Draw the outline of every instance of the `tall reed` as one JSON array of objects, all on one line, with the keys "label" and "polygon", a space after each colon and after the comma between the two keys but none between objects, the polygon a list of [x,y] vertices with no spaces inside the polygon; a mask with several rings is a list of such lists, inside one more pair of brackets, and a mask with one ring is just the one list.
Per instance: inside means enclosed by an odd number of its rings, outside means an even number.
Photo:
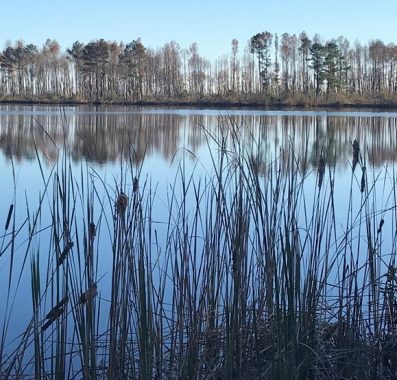
[{"label": "tall reed", "polygon": [[[354,141],[351,181],[346,196],[348,207],[344,211],[338,207],[335,193],[342,184],[337,182],[334,170],[327,162],[327,151],[319,151],[316,170],[308,171],[307,155],[296,156],[292,146],[267,161],[266,144],[244,125],[237,125],[230,120],[221,120],[217,131],[206,131],[212,166],[200,170],[200,160],[193,172],[188,172],[185,154],[180,161],[176,176],[169,184],[166,195],[157,193],[155,179],[143,177],[141,169],[127,160],[120,163],[120,175],[113,181],[102,177],[92,168],[83,165],[79,172],[66,154],[54,169],[50,178],[44,178],[38,209],[32,212],[28,205],[26,222],[20,229],[27,228],[27,242],[23,246],[25,258],[14,276],[15,241],[22,233],[7,216],[6,226],[13,225],[11,234],[4,233],[0,261],[9,256],[9,289],[20,286],[22,273],[29,269],[24,263],[29,257],[32,315],[26,326],[13,341],[9,340],[8,322],[12,315],[11,298],[2,309],[3,330],[0,351],[0,377],[7,378],[103,379],[157,378],[206,379],[286,379],[393,378],[397,375],[396,336],[396,270],[394,245],[396,234],[396,190],[394,172],[386,169],[382,177],[366,168],[364,148]],[[340,212],[346,220],[342,225]]]}]

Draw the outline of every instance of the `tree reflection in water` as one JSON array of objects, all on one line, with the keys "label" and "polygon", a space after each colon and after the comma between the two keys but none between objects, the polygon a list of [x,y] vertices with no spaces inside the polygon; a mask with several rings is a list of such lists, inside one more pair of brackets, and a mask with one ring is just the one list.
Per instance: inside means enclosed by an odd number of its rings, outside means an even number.
[{"label": "tree reflection in water", "polygon": [[258,156],[258,166],[265,168],[268,161],[281,154],[287,163],[290,154],[300,158],[301,170],[317,167],[320,155],[324,155],[327,165],[337,165],[346,170],[351,165],[352,143],[357,140],[370,165],[378,167],[394,161],[397,148],[397,115],[391,114],[351,113],[294,113],[236,112],[218,111],[194,111],[141,109],[132,107],[109,107],[97,110],[87,107],[69,107],[64,110],[51,106],[23,106],[7,105],[0,108],[0,147],[5,157],[12,158],[16,161],[36,159],[36,149],[50,164],[58,159],[60,152],[64,147],[76,162],[86,160],[98,164],[112,163],[128,156],[137,165],[141,164],[145,155],[158,157],[169,163],[179,149],[186,148],[195,155],[201,149],[205,149],[208,143],[206,132],[214,133],[221,124],[225,129],[231,124],[242,129],[245,141],[248,145],[260,141],[263,150]]}]

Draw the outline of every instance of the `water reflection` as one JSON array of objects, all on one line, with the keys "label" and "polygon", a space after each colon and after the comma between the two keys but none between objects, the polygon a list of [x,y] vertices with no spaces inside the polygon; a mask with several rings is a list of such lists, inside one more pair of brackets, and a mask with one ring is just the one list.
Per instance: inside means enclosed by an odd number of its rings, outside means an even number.
[{"label": "water reflection", "polygon": [[132,146],[134,154],[132,158],[135,164],[141,163],[145,156],[159,156],[162,160],[170,162],[177,151],[183,147],[188,149],[195,155],[208,144],[208,133],[215,133],[220,124],[224,127],[223,131],[230,130],[233,126],[244,132],[244,142],[249,145],[261,141],[260,166],[263,166],[276,155],[281,155],[286,161],[292,155],[301,159],[302,169],[318,166],[320,154],[325,158],[327,165],[337,165],[347,169],[351,165],[352,149],[352,142],[357,139],[369,165],[378,166],[394,161],[397,148],[397,116],[393,114],[360,114],[288,113],[231,112],[222,116],[213,111],[208,112],[160,110],[141,110],[136,108],[108,109],[97,113],[90,109],[69,107],[62,110],[55,107],[0,106],[0,148],[6,158],[12,158],[16,161],[36,159],[36,151],[50,162],[56,161],[62,148],[66,148],[75,161],[87,160],[100,164],[114,162],[130,154]]}]

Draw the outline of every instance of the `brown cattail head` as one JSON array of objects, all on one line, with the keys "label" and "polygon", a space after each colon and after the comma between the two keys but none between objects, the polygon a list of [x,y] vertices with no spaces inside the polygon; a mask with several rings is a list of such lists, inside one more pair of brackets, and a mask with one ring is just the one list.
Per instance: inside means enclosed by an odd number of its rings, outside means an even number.
[{"label": "brown cattail head", "polygon": [[89,236],[92,241],[95,238],[96,234],[96,228],[95,223],[91,222],[90,221],[89,228]]},{"label": "brown cattail head", "polygon": [[47,313],[46,318],[47,319],[56,319],[61,315],[64,310],[64,306],[68,300],[68,297],[66,297],[63,299]]},{"label": "brown cattail head", "polygon": [[41,330],[44,331],[50,327],[53,322],[59,318],[64,311],[65,310],[64,306],[68,301],[68,296],[65,296],[61,301],[48,312],[45,318],[47,320],[44,325],[43,325]]},{"label": "brown cattail head", "polygon": [[353,145],[353,155],[358,157],[359,155],[360,150],[358,141],[355,139],[352,145]]},{"label": "brown cattail head", "polygon": [[133,191],[134,193],[138,191],[139,187],[139,185],[138,178],[136,177],[134,177],[133,182]]},{"label": "brown cattail head", "polygon": [[121,192],[118,197],[116,203],[116,209],[118,213],[123,214],[125,211],[128,204],[128,197],[125,193]]},{"label": "brown cattail head", "polygon": [[387,280],[388,282],[397,281],[397,275],[396,277],[397,272],[397,268],[392,264],[389,264],[387,275]]},{"label": "brown cattail head", "polygon": [[377,232],[379,234],[381,233],[384,223],[384,219],[381,219],[379,225]]},{"label": "brown cattail head", "polygon": [[46,319],[50,319],[55,320],[62,314],[63,310],[62,306],[61,308],[54,308],[46,315]]},{"label": "brown cattail head", "polygon": [[361,193],[363,193],[365,189],[366,182],[365,177],[366,179],[366,168],[364,165],[362,168],[361,186]]},{"label": "brown cattail head", "polygon": [[7,231],[10,223],[13,210],[14,207],[12,203],[9,208],[9,210],[5,226],[5,230]]},{"label": "brown cattail head", "polygon": [[97,295],[97,285],[95,282],[90,285],[90,286],[80,297],[80,302],[82,303],[86,303]]},{"label": "brown cattail head", "polygon": [[325,159],[323,155],[321,154],[319,159],[318,174],[318,186],[320,189],[322,185],[325,172]]},{"label": "brown cattail head", "polygon": [[67,242],[61,254],[58,259],[57,264],[58,266],[62,264],[66,258],[69,252],[72,248],[74,245],[75,244],[71,241],[70,241],[68,242]]},{"label": "brown cattail head", "polygon": [[43,325],[41,330],[44,331],[49,327],[50,327],[53,322],[58,319],[61,314],[63,313],[64,309],[62,306],[61,308],[55,309],[55,308],[48,313],[46,318],[47,320],[44,325]]},{"label": "brown cattail head", "polygon": [[359,153],[360,151],[359,144],[357,140],[354,140],[353,145],[352,143],[353,149],[353,156],[352,171],[354,172],[356,166],[359,161]]}]

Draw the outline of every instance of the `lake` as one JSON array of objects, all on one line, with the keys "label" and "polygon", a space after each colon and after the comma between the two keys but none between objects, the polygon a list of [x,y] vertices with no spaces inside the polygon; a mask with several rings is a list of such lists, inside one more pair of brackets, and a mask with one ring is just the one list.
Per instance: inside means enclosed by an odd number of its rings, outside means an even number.
[{"label": "lake", "polygon": [[[334,323],[337,313],[333,308],[341,299],[347,300],[342,309],[358,300],[349,296],[352,289],[359,288],[360,299],[368,298],[370,304],[384,304],[385,287],[395,254],[395,164],[397,148],[397,112],[214,110],[111,106],[42,106],[0,105],[0,154],[1,188],[0,217],[5,226],[0,253],[0,320],[4,334],[0,362],[9,374],[68,372],[70,378],[84,370],[98,372],[103,367],[121,369],[118,360],[143,363],[143,348],[153,343],[154,335],[162,342],[152,350],[164,350],[160,367],[180,375],[181,367],[168,361],[169,350],[179,346],[177,355],[188,355],[186,347],[196,315],[204,316],[199,328],[220,331],[229,323],[223,318],[228,301],[238,309],[239,320],[249,325],[251,310],[261,310],[261,318],[269,318],[280,299],[279,288],[291,295],[281,309],[295,306],[311,297],[309,287],[322,307],[315,311],[328,323]],[[361,303],[358,315],[366,320],[368,329],[379,335],[383,312],[365,303]],[[127,360],[112,344],[121,340],[134,342],[138,353]],[[49,344],[61,344],[67,361],[61,365]],[[148,374],[154,372],[151,362],[144,362]],[[53,319],[45,317],[50,309],[59,314]],[[81,356],[72,353],[84,346]],[[128,377],[138,370],[132,365]]]}]

